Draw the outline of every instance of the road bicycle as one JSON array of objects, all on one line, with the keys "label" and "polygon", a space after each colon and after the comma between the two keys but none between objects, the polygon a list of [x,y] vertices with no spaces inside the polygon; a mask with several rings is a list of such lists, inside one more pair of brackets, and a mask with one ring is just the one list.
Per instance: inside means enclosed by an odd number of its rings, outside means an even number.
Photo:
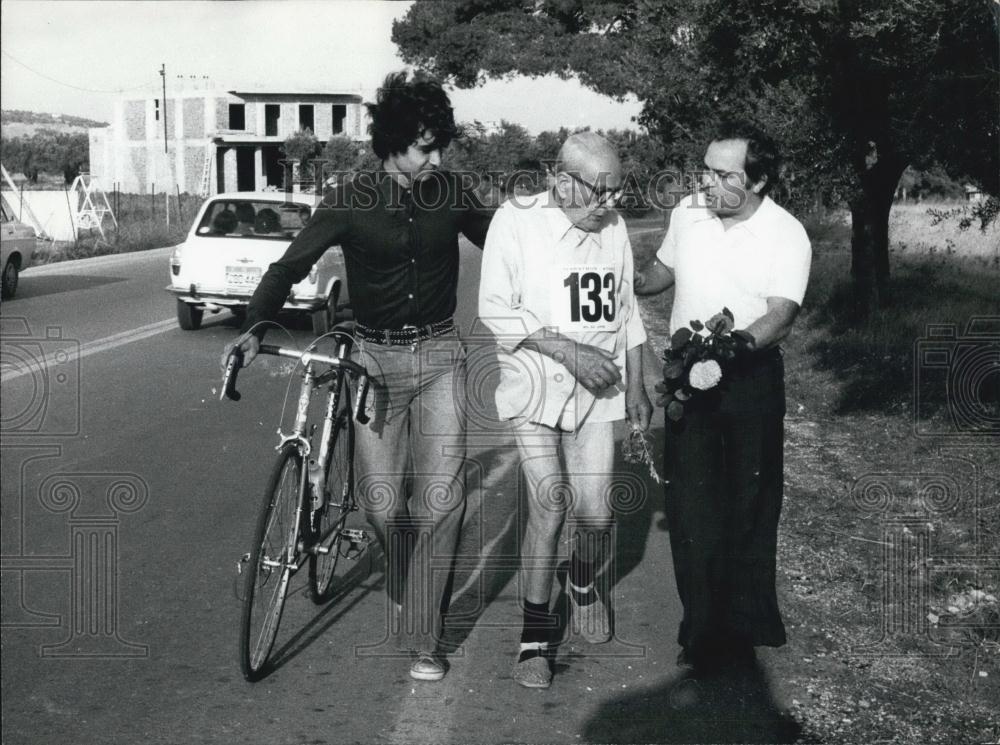
[{"label": "road bicycle", "polygon": [[[328,334],[337,342],[337,354],[331,357],[314,352],[315,342],[304,352],[262,343],[258,354],[296,359],[302,366],[301,383],[293,427],[288,434],[279,433],[278,455],[271,472],[258,520],[252,549],[238,563],[242,580],[242,613],[239,644],[240,667],[246,680],[257,681],[266,675],[292,576],[307,564],[309,595],[316,604],[324,604],[337,594],[337,569],[342,560],[357,561],[374,540],[368,531],[346,526],[350,514],[358,510],[354,490],[354,423],[367,424],[366,407],[370,382],[366,369],[348,359],[353,341],[348,327],[339,326]],[[240,400],[235,384],[244,356],[237,346],[227,360],[220,399]],[[314,395],[325,391],[326,399],[318,450],[312,444],[317,424],[310,422],[310,404]],[[352,391],[356,392],[353,407],[350,402]]]}]

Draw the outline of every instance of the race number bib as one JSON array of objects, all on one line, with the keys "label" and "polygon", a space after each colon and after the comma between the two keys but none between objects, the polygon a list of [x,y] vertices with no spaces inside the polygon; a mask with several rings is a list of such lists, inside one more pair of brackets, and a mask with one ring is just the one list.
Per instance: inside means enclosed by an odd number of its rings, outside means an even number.
[{"label": "race number bib", "polygon": [[615,331],[618,326],[616,318],[618,300],[616,295],[618,283],[615,264],[588,264],[584,265],[556,265],[551,271],[550,282],[551,312],[553,323],[560,332]]}]

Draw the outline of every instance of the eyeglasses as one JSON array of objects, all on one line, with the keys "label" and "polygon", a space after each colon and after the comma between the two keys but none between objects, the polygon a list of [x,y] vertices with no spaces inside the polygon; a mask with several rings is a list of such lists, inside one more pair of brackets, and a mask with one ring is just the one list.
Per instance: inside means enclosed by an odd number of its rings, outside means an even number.
[{"label": "eyeglasses", "polygon": [[745,176],[745,171],[728,171],[708,168],[705,172],[706,175],[713,176],[720,181],[724,181],[729,180],[735,177]]},{"label": "eyeglasses", "polygon": [[602,189],[569,171],[565,171],[572,179],[587,187],[595,201],[590,206],[595,208],[613,204],[622,194],[622,187]]}]

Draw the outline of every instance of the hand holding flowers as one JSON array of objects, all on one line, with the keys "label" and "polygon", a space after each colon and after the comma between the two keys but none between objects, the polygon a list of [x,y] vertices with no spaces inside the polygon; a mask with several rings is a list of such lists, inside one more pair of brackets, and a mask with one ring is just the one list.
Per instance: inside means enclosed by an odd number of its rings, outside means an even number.
[{"label": "hand holding flowers", "polygon": [[[754,349],[755,340],[749,332],[734,329],[734,316],[728,308],[724,308],[706,323],[696,320],[690,321],[689,327],[682,327],[673,334],[669,348],[664,353],[664,381],[655,387],[661,395],[656,404],[666,407],[667,418],[677,422],[683,417],[685,403],[699,393],[713,389],[723,381],[725,364],[742,352]],[[707,335],[699,334],[706,329]]]}]

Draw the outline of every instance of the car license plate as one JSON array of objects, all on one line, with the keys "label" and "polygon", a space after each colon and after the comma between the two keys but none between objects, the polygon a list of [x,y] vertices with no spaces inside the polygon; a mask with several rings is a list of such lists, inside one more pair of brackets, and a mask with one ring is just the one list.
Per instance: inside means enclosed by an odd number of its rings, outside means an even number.
[{"label": "car license plate", "polygon": [[253,290],[257,285],[261,278],[262,270],[258,267],[226,266],[226,285],[229,290]]}]

